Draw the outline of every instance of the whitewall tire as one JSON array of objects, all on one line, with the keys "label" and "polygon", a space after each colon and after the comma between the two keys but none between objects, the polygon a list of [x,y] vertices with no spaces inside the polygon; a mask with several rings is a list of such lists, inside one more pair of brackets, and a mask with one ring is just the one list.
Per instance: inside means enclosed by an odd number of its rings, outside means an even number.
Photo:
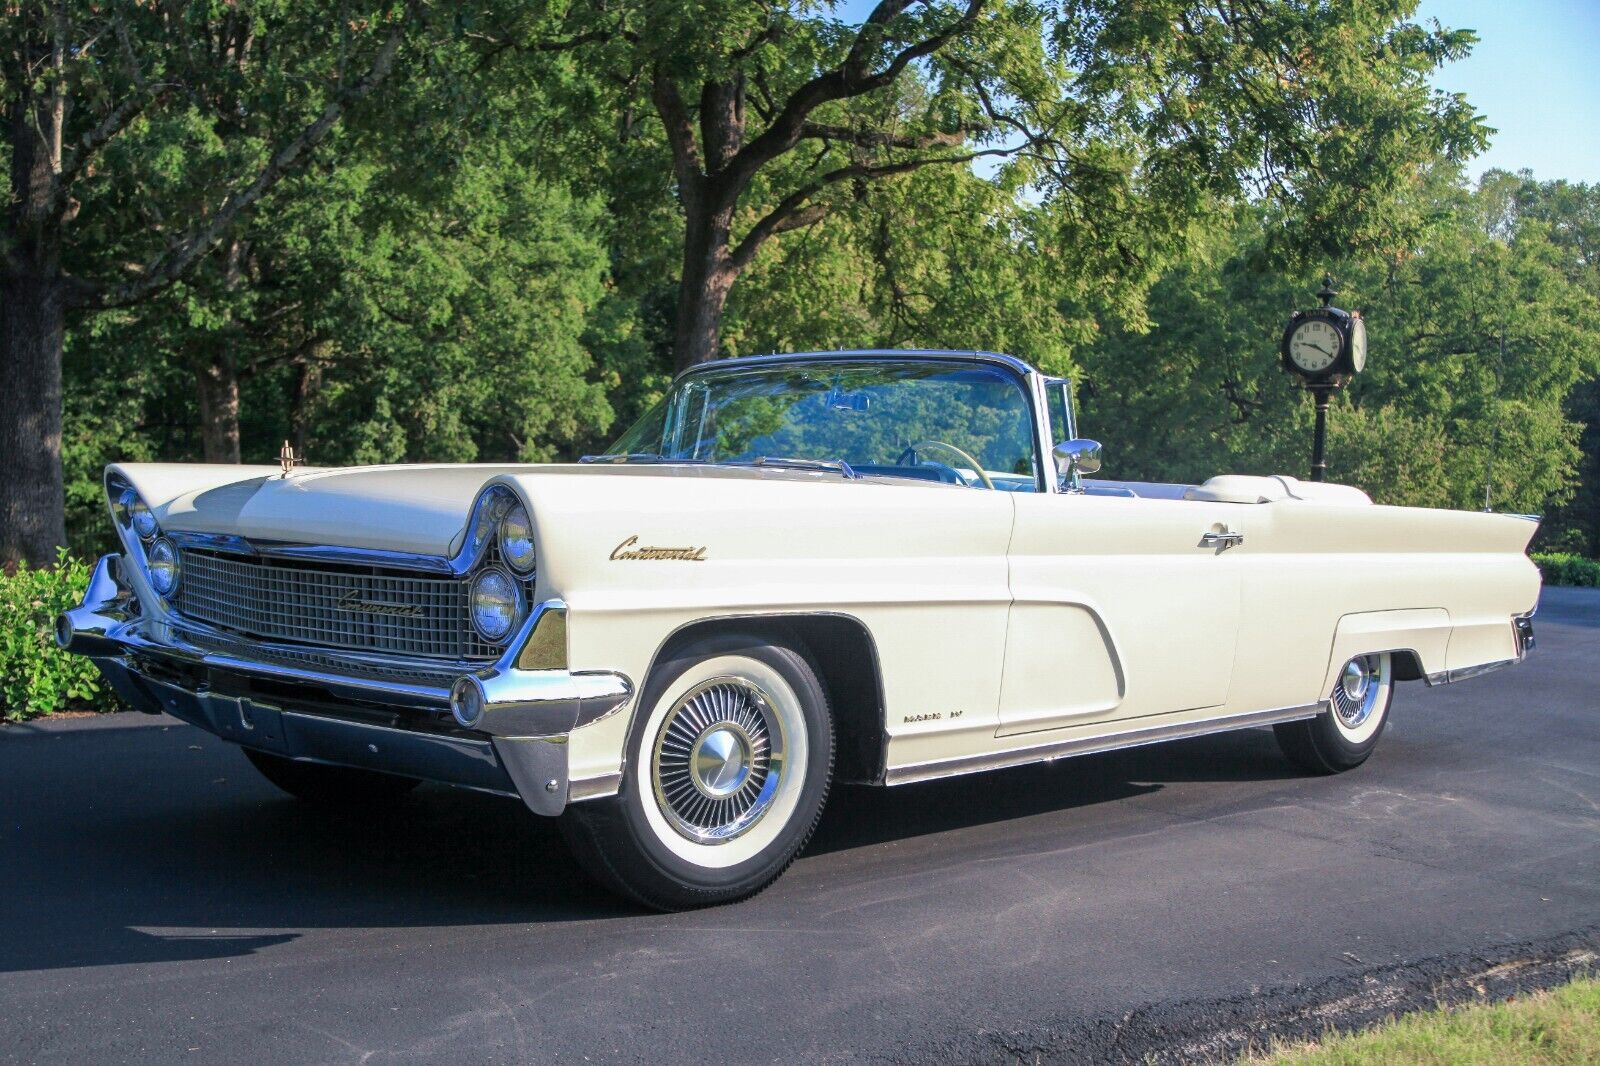
[{"label": "whitewall tire", "polygon": [[1394,689],[1392,654],[1385,652],[1355,656],[1343,666],[1328,698],[1329,707],[1313,719],[1274,726],[1275,734],[1285,755],[1300,767],[1312,773],[1330,774],[1352,769],[1364,763],[1373,751],[1386,725]]},{"label": "whitewall tire", "polygon": [[757,893],[782,874],[808,840],[822,811],[832,774],[833,728],[825,691],[804,652],[786,644],[753,637],[720,636],[686,647],[655,667],[643,693],[628,738],[623,786],[616,797],[573,804],[562,817],[563,834],[586,869],[608,887],[647,906],[668,911],[729,902]]}]

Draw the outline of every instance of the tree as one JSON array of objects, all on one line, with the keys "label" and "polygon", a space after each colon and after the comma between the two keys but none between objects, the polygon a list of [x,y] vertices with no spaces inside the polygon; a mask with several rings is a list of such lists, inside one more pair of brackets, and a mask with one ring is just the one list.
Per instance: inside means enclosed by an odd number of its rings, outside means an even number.
[{"label": "tree", "polygon": [[[1362,309],[1368,321],[1371,355],[1367,371],[1337,398],[1330,424],[1330,477],[1365,488],[1384,503],[1481,509],[1487,484],[1495,509],[1538,513],[1571,495],[1580,427],[1565,408],[1574,386],[1600,370],[1600,303],[1568,270],[1568,255],[1534,216],[1508,213],[1494,174],[1477,191],[1461,188],[1456,170],[1443,168],[1430,175],[1409,208],[1434,220],[1411,247],[1385,258],[1365,256],[1333,264],[1341,306]],[[1197,481],[1221,472],[1304,473],[1309,458],[1311,405],[1278,366],[1277,342],[1289,312],[1314,300],[1315,275],[1277,263],[1269,252],[1280,223],[1269,208],[1242,210],[1235,226],[1214,236],[1208,247],[1165,275],[1151,293],[1149,334],[1118,328],[1082,354],[1082,405],[1086,427],[1102,426],[1120,442],[1106,469],[1116,478]]]},{"label": "tree", "polygon": [[583,95],[617,132],[622,148],[609,154],[614,204],[649,212],[663,193],[677,204],[681,239],[673,350],[679,368],[722,352],[721,320],[734,283],[779,235],[819,225],[868,185],[932,166],[967,166],[983,158],[1001,162],[993,180],[1014,194],[1034,194],[1054,210],[1059,243],[1083,276],[1098,279],[1108,304],[1131,304],[1194,219],[1221,202],[1252,191],[1291,204],[1316,241],[1341,246],[1384,236],[1391,222],[1384,205],[1433,154],[1460,155],[1482,145],[1483,129],[1463,100],[1428,89],[1425,76],[1440,62],[1463,53],[1472,36],[1404,22],[1415,4],[1360,0],[1330,8],[1278,0],[1252,4],[1078,0],[1061,5],[1014,0],[880,0],[858,27],[837,22],[834,4],[800,8],[774,1],[693,5],[578,0],[550,11],[541,5],[519,28],[480,34],[490,55],[524,54],[533,77],[567,69],[548,57],[569,51],[609,77],[609,90]]},{"label": "tree", "polygon": [[[268,0],[211,8],[174,2],[18,0],[0,24],[0,148],[8,159],[9,203],[0,227],[0,455],[0,562],[47,562],[64,539],[61,452],[61,359],[68,317],[87,310],[133,305],[162,291],[193,270],[280,181],[305,163],[349,109],[386,80],[414,18],[410,11],[385,1],[367,7]],[[225,384],[204,394],[211,405],[237,403]],[[236,459],[236,443],[223,441],[211,450]]]}]

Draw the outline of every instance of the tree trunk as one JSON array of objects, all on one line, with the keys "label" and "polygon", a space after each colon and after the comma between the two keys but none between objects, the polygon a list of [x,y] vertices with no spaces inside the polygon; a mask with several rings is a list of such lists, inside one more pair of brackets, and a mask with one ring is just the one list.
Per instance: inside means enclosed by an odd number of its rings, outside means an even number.
[{"label": "tree trunk", "polygon": [[12,277],[0,281],[0,565],[23,561],[38,566],[54,562],[57,546],[65,544],[63,475],[60,458],[62,433],[62,353],[65,306],[63,286],[59,277]]},{"label": "tree trunk", "polygon": [[676,369],[681,370],[717,357],[720,350],[720,325],[726,302],[737,273],[732,264],[729,247],[733,208],[731,204],[704,210],[689,209],[686,213],[684,260],[677,309],[674,352]]},{"label": "tree trunk", "polygon": [[14,96],[7,114],[11,192],[0,231],[0,567],[22,561],[41,566],[54,561],[57,547],[65,544],[63,475],[61,465],[62,411],[62,364],[67,285],[61,270],[61,206],[55,195],[55,176],[60,164],[63,100],[59,93],[43,98],[24,92]]},{"label": "tree trunk", "polygon": [[241,462],[239,381],[232,357],[222,355],[196,369],[197,396],[201,420],[201,434],[204,459],[209,463],[237,463]]}]

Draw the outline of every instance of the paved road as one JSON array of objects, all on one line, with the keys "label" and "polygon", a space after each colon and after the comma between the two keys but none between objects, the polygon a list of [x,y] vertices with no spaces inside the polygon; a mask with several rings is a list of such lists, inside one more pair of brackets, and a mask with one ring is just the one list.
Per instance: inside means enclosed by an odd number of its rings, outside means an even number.
[{"label": "paved road", "polygon": [[1320,1026],[1329,996],[1383,1010],[1417,990],[1517,973],[1526,956],[1582,962],[1600,939],[1600,591],[1552,590],[1540,611],[1537,655],[1521,668],[1442,689],[1404,686],[1384,745],[1364,769],[1331,780],[1296,777],[1261,731],[902,789],[837,791],[813,846],[776,887],[745,905],[677,916],[642,915],[614,904],[573,872],[553,831],[511,802],[427,786],[385,822],[322,819],[274,792],[226,744],[173,721],[128,715],[0,731],[0,1060],[310,1061],[771,1061],[1137,1057],[1175,1036],[1289,1011]]}]

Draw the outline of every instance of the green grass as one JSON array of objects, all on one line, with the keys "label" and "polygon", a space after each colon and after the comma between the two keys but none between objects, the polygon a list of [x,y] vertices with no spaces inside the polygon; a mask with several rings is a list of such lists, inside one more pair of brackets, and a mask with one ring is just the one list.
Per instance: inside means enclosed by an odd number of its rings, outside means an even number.
[{"label": "green grass", "polygon": [[1410,1015],[1361,1033],[1333,1036],[1314,1045],[1279,1047],[1270,1055],[1247,1058],[1246,1062],[1276,1066],[1412,1066],[1416,1064],[1486,1064],[1575,1066],[1600,1063],[1600,980],[1581,979],[1551,991],[1499,1004],[1479,1005]]}]

